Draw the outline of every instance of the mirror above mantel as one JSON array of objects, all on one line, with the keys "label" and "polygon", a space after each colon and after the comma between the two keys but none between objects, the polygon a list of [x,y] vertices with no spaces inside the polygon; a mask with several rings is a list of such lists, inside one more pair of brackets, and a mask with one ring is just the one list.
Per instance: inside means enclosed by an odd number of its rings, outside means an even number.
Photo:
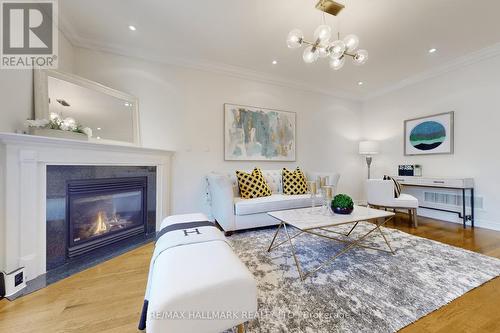
[{"label": "mirror above mantel", "polygon": [[92,135],[89,140],[98,142],[130,144],[139,146],[141,144],[139,120],[138,99],[131,95],[76,75],[53,70],[35,70],[34,79],[35,119],[49,119],[55,115],[65,118],[70,117],[83,127],[89,127],[92,131]]}]

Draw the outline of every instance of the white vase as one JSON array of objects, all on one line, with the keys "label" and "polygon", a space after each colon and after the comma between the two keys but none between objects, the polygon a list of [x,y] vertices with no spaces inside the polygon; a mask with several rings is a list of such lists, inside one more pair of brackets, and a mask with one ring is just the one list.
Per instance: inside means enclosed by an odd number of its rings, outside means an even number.
[{"label": "white vase", "polygon": [[88,137],[86,134],[69,131],[57,130],[53,129],[37,128],[30,128],[29,130],[29,134],[32,135],[58,138],[75,140],[88,141]]}]

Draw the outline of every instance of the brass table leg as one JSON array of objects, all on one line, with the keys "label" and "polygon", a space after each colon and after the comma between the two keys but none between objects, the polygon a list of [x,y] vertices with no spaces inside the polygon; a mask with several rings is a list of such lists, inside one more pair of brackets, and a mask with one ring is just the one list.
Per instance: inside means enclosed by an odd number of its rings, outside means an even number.
[{"label": "brass table leg", "polygon": [[303,275],[299,262],[296,256],[295,249],[291,238],[286,227],[286,224],[283,224],[283,227],[287,236],[292,253],[300,278],[302,281],[307,277]]},{"label": "brass table leg", "polygon": [[[300,280],[303,281],[308,277],[317,272],[335,260],[343,254],[356,247],[368,248],[390,253],[395,254],[387,238],[381,229],[383,225],[394,218],[394,215],[389,218],[384,218],[382,223],[375,222],[375,227],[359,238],[351,242],[338,239],[317,233],[311,230],[301,231],[291,237],[286,227],[286,223],[282,222],[278,228],[269,247],[268,252],[286,242],[288,242],[299,274]],[[345,247],[329,259],[322,263],[311,271],[307,272],[303,272],[296,254],[295,248],[292,239],[304,233],[310,233],[310,234],[329,239],[347,243]],[[385,250],[372,247],[361,244],[366,238],[376,230],[380,233],[389,249],[390,252]],[[281,227],[283,227],[288,239],[278,244],[273,247],[274,242]],[[352,232],[359,222],[355,222],[355,224],[351,229],[347,236]],[[328,231],[321,228],[317,228],[321,230]]]},{"label": "brass table leg", "polygon": [[392,219],[394,218],[392,217],[389,218],[384,220],[384,222],[380,224],[377,223],[377,227],[376,227],[382,236],[386,244],[394,256],[395,252],[392,248],[390,244],[385,235],[380,228],[382,226],[386,223]]},{"label": "brass table leg", "polygon": [[349,236],[356,227],[357,226],[359,222],[356,222],[355,224],[347,234],[346,236]]},{"label": "brass table leg", "polygon": [[[274,249],[282,245],[283,244],[288,242],[288,240],[283,241],[273,246],[274,243],[281,227],[285,223],[281,223],[278,228],[268,249],[267,252],[271,252]],[[305,232],[301,231],[296,234],[290,237],[293,239]]]},{"label": "brass table leg", "polygon": [[275,233],[271,243],[268,249],[268,252],[270,252],[272,248],[272,246],[278,234],[280,229],[283,224],[283,222],[281,222],[278,227]]},{"label": "brass table leg", "polygon": [[301,276],[302,281],[309,276],[316,273],[327,265],[331,263],[335,260],[340,256],[355,247],[371,234],[373,232],[378,229],[378,226],[377,226],[358,239],[346,246],[340,251],[328,260],[324,262],[317,267],[311,271],[306,273],[305,275]]}]

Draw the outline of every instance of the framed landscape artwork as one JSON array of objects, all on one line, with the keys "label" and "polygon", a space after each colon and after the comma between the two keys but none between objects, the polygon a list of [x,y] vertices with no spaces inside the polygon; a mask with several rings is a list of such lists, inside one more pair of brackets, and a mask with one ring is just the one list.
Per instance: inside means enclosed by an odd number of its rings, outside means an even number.
[{"label": "framed landscape artwork", "polygon": [[454,151],[454,111],[408,120],[404,121],[405,155],[449,154],[452,154]]},{"label": "framed landscape artwork", "polygon": [[224,138],[225,160],[268,161],[296,161],[296,113],[248,106],[229,104],[224,104]]}]

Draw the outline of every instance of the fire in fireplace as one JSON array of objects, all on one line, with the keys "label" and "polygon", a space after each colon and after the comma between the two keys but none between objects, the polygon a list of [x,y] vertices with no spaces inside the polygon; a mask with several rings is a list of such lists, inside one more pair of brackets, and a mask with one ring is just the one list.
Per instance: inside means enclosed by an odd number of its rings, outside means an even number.
[{"label": "fire in fireplace", "polygon": [[69,223],[68,232],[68,256],[72,258],[96,249],[138,234],[145,233],[146,229],[146,211],[147,177],[134,177],[132,178],[116,178],[70,181],[68,185],[67,202],[67,219]]}]

